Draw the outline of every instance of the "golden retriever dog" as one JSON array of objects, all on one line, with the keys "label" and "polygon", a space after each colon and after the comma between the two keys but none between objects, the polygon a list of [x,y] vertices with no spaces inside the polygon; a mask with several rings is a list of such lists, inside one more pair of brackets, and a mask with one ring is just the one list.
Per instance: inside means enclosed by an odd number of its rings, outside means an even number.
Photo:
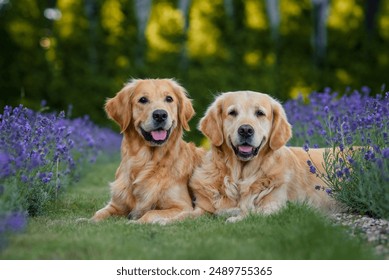
[{"label": "golden retriever dog", "polygon": [[317,190],[317,186],[323,186],[322,180],[308,170],[307,160],[311,160],[321,172],[324,172],[322,165],[324,149],[311,149],[308,154],[301,148],[295,148],[284,146],[292,136],[291,126],[288,122],[286,114],[280,103],[268,95],[250,91],[238,91],[221,94],[208,109],[205,115],[200,121],[199,129],[211,141],[211,149],[204,158],[200,166],[196,168],[190,180],[190,186],[196,199],[194,211],[180,214],[176,219],[182,219],[186,217],[196,217],[206,212],[231,216],[226,220],[231,222],[240,220],[249,213],[271,214],[286,205],[287,201],[303,202],[321,209],[331,210],[335,206],[333,200],[326,192]]},{"label": "golden retriever dog", "polygon": [[115,121],[120,127],[123,137],[121,148],[121,162],[116,172],[115,181],[110,184],[111,190],[111,199],[108,205],[96,212],[91,221],[100,221],[112,215],[127,216],[131,220],[141,223],[152,223],[171,218],[183,211],[189,211],[193,209],[191,197],[188,190],[188,182],[196,165],[200,163],[203,150],[182,140],[183,129],[189,130],[188,121],[194,116],[194,111],[191,101],[187,96],[186,90],[175,81],[171,79],[148,79],[144,80],[134,79],[127,84],[115,97],[107,100],[105,107],[108,117]]}]

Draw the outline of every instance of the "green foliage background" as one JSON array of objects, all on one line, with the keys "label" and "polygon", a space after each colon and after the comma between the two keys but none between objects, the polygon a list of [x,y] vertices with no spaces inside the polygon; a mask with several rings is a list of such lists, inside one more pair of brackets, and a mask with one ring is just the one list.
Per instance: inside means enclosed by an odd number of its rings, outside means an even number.
[{"label": "green foliage background", "polygon": [[[345,0],[331,1],[326,25],[328,39],[324,58],[317,60],[313,46],[313,28],[315,19],[311,0],[279,0],[280,20],[277,36],[272,36],[265,0],[232,1],[233,14],[226,13],[224,0],[192,0],[187,18],[179,9],[177,0],[153,0],[144,34],[139,29],[134,0],[51,0],[47,1],[33,0],[1,0],[0,8],[0,106],[22,104],[37,109],[44,98],[52,109],[62,110],[73,104],[73,116],[88,114],[94,121],[103,125],[109,124],[102,108],[106,98],[114,95],[130,77],[139,78],[175,77],[189,92],[194,101],[197,116],[192,122],[193,129],[215,94],[225,91],[248,89],[269,93],[282,100],[327,87],[343,92],[346,87],[358,88],[366,84],[377,93],[384,83],[388,83],[389,63],[389,0],[372,1],[379,4],[377,12],[372,16],[368,14],[367,1],[357,0]],[[57,20],[50,20],[43,15],[46,9],[56,7],[62,14]],[[195,128],[187,135],[198,142],[202,138]]]}]

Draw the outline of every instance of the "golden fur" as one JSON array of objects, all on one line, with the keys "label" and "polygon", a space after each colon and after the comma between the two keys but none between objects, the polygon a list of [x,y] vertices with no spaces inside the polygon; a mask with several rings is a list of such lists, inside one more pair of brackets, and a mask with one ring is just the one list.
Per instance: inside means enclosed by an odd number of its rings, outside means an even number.
[{"label": "golden fur", "polygon": [[230,215],[229,221],[238,221],[251,212],[267,214],[275,212],[285,205],[287,201],[295,201],[307,203],[320,209],[330,210],[334,208],[334,201],[326,192],[317,190],[315,186],[323,186],[323,181],[309,171],[307,160],[309,159],[323,172],[322,165],[324,149],[313,149],[309,151],[310,156],[301,148],[286,147],[285,145],[292,135],[292,130],[281,104],[268,95],[250,91],[227,92],[217,97],[200,122],[199,129],[211,141],[211,149],[204,158],[202,164],[196,168],[190,181],[190,186],[196,199],[194,211],[180,214],[176,219],[182,219],[189,216],[195,217],[205,212]]},{"label": "golden fur", "polygon": [[150,223],[168,219],[183,211],[192,211],[192,200],[188,191],[188,182],[195,166],[199,163],[204,152],[191,143],[187,143],[182,140],[183,129],[189,130],[188,122],[194,114],[191,101],[187,96],[185,89],[172,79],[148,79],[146,80],[132,80],[113,98],[107,100],[105,107],[108,116],[118,123],[123,134],[121,149],[121,162],[116,172],[115,181],[110,184],[111,190],[111,199],[108,205],[96,212],[92,219],[94,221],[100,221],[112,215],[127,216],[134,221],[144,223]]}]

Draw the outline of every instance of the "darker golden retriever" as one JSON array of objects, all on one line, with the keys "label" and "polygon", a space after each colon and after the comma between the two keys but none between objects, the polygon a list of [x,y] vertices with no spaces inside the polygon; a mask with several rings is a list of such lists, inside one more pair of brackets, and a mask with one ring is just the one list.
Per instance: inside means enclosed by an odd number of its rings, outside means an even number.
[{"label": "darker golden retriever", "polygon": [[205,115],[201,120],[199,125],[200,131],[211,141],[211,149],[204,158],[202,164],[196,168],[190,182],[190,186],[196,198],[195,205],[195,210],[180,214],[175,220],[182,219],[189,216],[195,217],[206,212],[229,215],[228,221],[236,221],[241,219],[249,213],[260,213],[267,214],[275,212],[285,205],[287,201],[294,201],[303,202],[321,209],[331,210],[336,208],[334,200],[325,192],[316,190],[315,186],[323,185],[322,181],[308,170],[307,162],[309,158],[323,173],[322,165],[324,149],[310,149],[310,156],[301,148],[295,148],[284,146],[293,134],[282,105],[268,95],[250,91],[239,91],[221,94],[208,109]]},{"label": "darker golden retriever", "polygon": [[188,122],[194,114],[194,110],[185,89],[172,79],[148,79],[146,80],[131,80],[117,95],[106,102],[105,109],[109,117],[118,123],[123,134],[121,150],[121,162],[116,172],[115,181],[110,184],[111,190],[111,200],[105,207],[96,212],[92,219],[94,221],[99,221],[113,215],[122,215],[140,223],[152,223],[171,218],[183,211],[192,211],[192,200],[188,191],[188,182],[195,166],[199,163],[204,152],[193,144],[182,141],[183,129],[189,130]]}]

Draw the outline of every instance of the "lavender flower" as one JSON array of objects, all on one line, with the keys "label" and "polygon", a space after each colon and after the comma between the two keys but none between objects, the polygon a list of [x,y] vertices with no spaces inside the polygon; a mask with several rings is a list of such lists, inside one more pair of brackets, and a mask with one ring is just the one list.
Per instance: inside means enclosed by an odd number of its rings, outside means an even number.
[{"label": "lavender flower", "polygon": [[382,153],[382,157],[385,159],[388,159],[389,157],[389,148],[384,148],[381,153]]},{"label": "lavender flower", "polygon": [[5,247],[6,242],[7,240],[7,236],[10,234],[18,232],[23,231],[26,226],[27,222],[27,217],[26,213],[18,211],[14,212],[0,213],[0,250]]},{"label": "lavender flower", "polygon": [[8,230],[16,232],[19,231],[23,230],[25,228],[27,220],[26,214],[22,212],[12,212],[7,215],[5,219],[5,229]]},{"label": "lavender flower", "polygon": [[[41,213],[45,204],[56,196],[59,186],[64,186],[73,178],[79,177],[81,169],[77,167],[87,162],[93,162],[101,153],[115,153],[119,150],[120,136],[107,129],[100,128],[95,125],[86,117],[73,120],[66,119],[64,113],[37,113],[21,105],[14,108],[6,106],[0,117],[0,185],[4,186],[0,199],[0,205],[8,205],[5,209],[0,208],[0,213],[20,209],[28,210],[29,215],[35,215]],[[42,106],[47,105],[42,102]]]},{"label": "lavender flower", "polygon": [[[324,156],[324,166],[327,174],[322,174],[313,166],[311,162],[307,162],[307,168],[326,183],[331,189],[333,197],[352,207],[355,211],[389,217],[389,209],[385,205],[389,204],[388,196],[389,168],[389,136],[389,92],[384,92],[385,87],[382,88],[382,93],[373,96],[371,88],[363,87],[360,91],[355,90],[341,96],[327,88],[322,92],[314,92],[306,98],[307,102],[300,98],[287,101],[284,106],[289,121],[293,127],[294,136],[291,140],[290,145],[302,146],[309,156],[309,148],[308,143],[315,143],[322,147],[330,148],[329,153]],[[354,149],[355,145],[363,148]]]},{"label": "lavender flower", "polygon": [[343,173],[342,170],[338,170],[336,171],[336,175],[338,178],[342,178],[343,177]]}]

